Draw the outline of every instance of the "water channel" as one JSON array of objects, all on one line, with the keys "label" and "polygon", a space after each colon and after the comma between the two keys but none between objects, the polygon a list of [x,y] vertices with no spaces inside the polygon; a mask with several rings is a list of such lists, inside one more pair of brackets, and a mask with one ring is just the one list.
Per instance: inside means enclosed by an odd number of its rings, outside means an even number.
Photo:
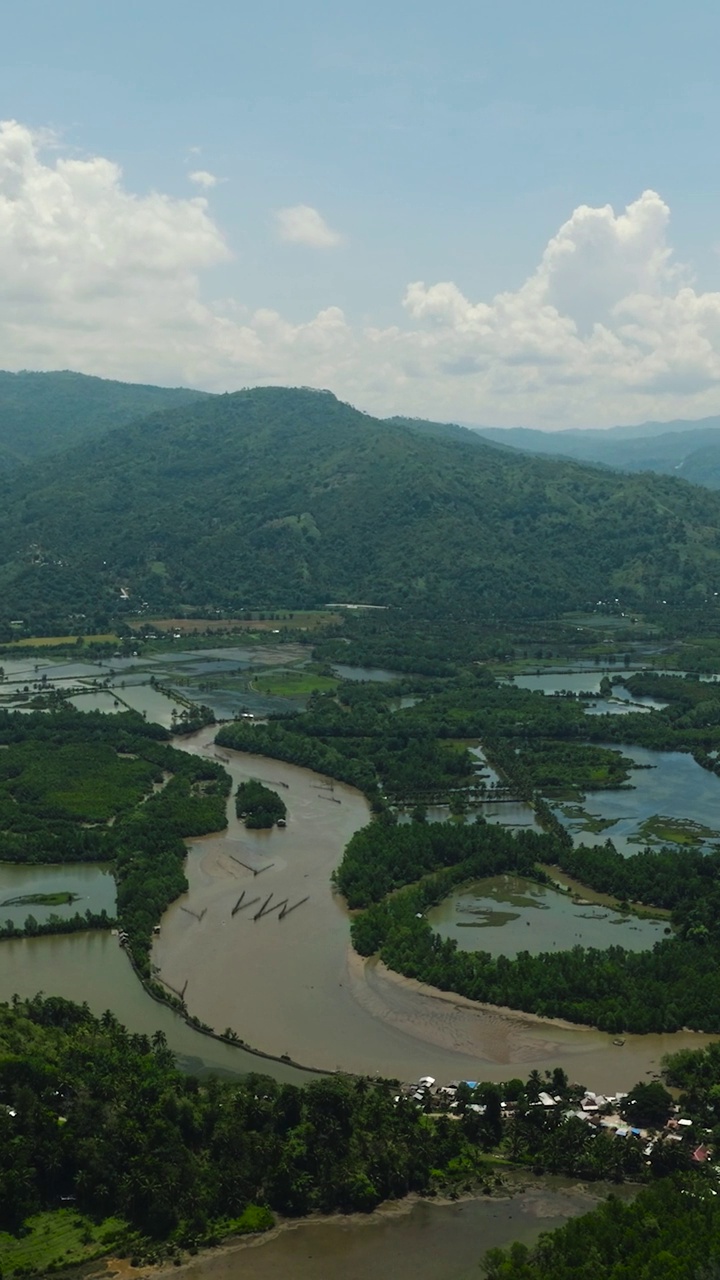
[{"label": "water channel", "polygon": [[[621,1051],[603,1033],[470,1002],[390,973],[378,962],[361,960],[349,947],[347,912],[329,885],[329,876],[350,833],[368,820],[367,804],[360,794],[335,782],[331,800],[322,789],[323,779],[309,771],[258,757],[224,750],[234,783],[255,776],[279,787],[288,809],[288,828],[264,833],[247,832],[230,812],[228,832],[191,843],[188,861],[189,895],[167,911],[153,954],[162,978],[180,989],[188,979],[186,998],[191,1011],[216,1028],[232,1027],[249,1043],[327,1069],[339,1068],[412,1080],[429,1072],[439,1078],[502,1079],[526,1071],[562,1065],[571,1077],[607,1090],[629,1087],[646,1072],[658,1069],[661,1055],[683,1045],[699,1046],[705,1038],[696,1035],[627,1037]],[[272,890],[276,901],[310,899],[280,922],[275,914],[256,921],[245,911],[231,919],[231,910],[244,888],[262,901]],[[212,730],[204,730],[186,743],[187,750],[212,751]],[[181,909],[184,905],[206,913],[201,923]],[[257,877],[236,860],[261,871]]]}]

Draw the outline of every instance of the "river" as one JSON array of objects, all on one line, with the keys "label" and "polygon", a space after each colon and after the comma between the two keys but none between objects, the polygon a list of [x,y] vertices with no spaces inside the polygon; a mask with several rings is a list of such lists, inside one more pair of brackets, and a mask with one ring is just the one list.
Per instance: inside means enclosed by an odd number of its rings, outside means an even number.
[{"label": "river", "polygon": [[[572,1079],[607,1092],[630,1087],[648,1072],[658,1071],[662,1054],[684,1047],[699,1047],[711,1038],[689,1033],[660,1036],[627,1036],[621,1049],[600,1031],[547,1021],[508,1010],[482,1006],[395,975],[375,961],[363,961],[350,948],[347,911],[330,886],[330,875],[352,833],[369,820],[368,804],[359,792],[308,771],[265,758],[222,751],[234,784],[253,775],[276,785],[288,807],[288,826],[283,830],[250,833],[237,820],[230,800],[228,832],[189,842],[188,864],[189,892],[166,912],[153,952],[160,978],[179,989],[188,981],[186,999],[190,1012],[219,1031],[230,1027],[250,1046],[323,1070],[343,1069],[411,1080],[429,1072],[437,1077],[499,1080],[561,1065]],[[115,938],[108,935],[75,935],[3,943],[0,949],[0,1000],[41,991],[86,1001],[98,1013],[109,1007],[134,1031],[164,1030],[172,1047],[189,1065],[240,1073],[255,1069],[298,1082],[306,1076],[285,1063],[268,1061],[203,1036],[144,993]],[[215,757],[213,726],[175,742],[183,749]],[[276,911],[254,922],[252,917],[270,893],[273,901],[297,905],[281,922]],[[232,918],[231,912],[242,892],[260,901]]]},{"label": "river", "polygon": [[[161,1280],[176,1276],[183,1280],[317,1280],[430,1280],[478,1280],[480,1260],[487,1250],[517,1241],[532,1245],[541,1233],[561,1226],[571,1218],[592,1210],[608,1193],[607,1186],[573,1186],[561,1178],[543,1177],[542,1182],[509,1196],[460,1200],[454,1203],[417,1200],[386,1204],[373,1215],[313,1219],[284,1224],[264,1237],[257,1237],[203,1254],[180,1267],[159,1272]],[[613,1188],[624,1200],[633,1195],[635,1189]]]},{"label": "river", "polygon": [[[684,1047],[698,1047],[710,1038],[689,1033],[672,1036],[627,1036],[621,1050],[604,1033],[473,1003],[390,973],[379,962],[361,960],[349,946],[347,911],[328,880],[350,835],[368,820],[367,802],[357,791],[335,782],[332,792],[321,789],[326,781],[310,771],[260,757],[222,750],[234,784],[253,776],[277,784],[288,809],[288,827],[270,832],[248,832],[235,817],[231,801],[226,833],[190,842],[187,870],[190,892],[166,912],[153,957],[163,979],[179,989],[188,981],[186,1000],[190,1011],[217,1029],[232,1027],[247,1043],[309,1065],[413,1080],[428,1073],[440,1078],[501,1079],[561,1065],[572,1079],[606,1091],[628,1088],[649,1071],[658,1071],[662,1054]],[[252,917],[272,891],[273,901],[310,899],[280,922],[276,912],[254,922]],[[204,729],[183,744],[187,750],[213,755],[213,728]],[[259,900],[257,905],[231,918],[231,911],[243,891]],[[184,908],[207,911],[200,922]],[[264,869],[256,876],[239,864]]]}]

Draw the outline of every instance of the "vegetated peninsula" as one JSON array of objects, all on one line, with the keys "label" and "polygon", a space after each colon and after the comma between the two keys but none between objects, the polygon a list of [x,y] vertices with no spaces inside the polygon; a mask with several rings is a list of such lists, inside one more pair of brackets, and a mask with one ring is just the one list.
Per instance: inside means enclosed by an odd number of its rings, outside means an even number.
[{"label": "vegetated peninsula", "polygon": [[712,597],[720,578],[720,497],[667,477],[618,475],[571,462],[528,457],[492,446],[424,436],[410,427],[373,419],[327,393],[285,388],[261,388],[197,401],[119,429],[0,481],[0,577],[4,606],[12,617],[67,619],[68,614],[108,612],[125,592],[131,609],[146,601],[149,608],[301,607],[338,599],[396,606],[416,615],[484,618],[546,616],[614,594],[631,608],[697,605]]}]

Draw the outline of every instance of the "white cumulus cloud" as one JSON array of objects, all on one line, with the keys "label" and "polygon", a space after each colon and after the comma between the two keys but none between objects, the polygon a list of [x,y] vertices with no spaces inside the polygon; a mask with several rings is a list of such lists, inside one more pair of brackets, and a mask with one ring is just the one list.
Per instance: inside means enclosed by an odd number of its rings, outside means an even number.
[{"label": "white cumulus cloud", "polygon": [[[565,426],[720,413],[720,293],[700,290],[671,253],[669,208],[657,193],[648,190],[622,211],[581,206],[548,242],[535,271],[518,289],[475,301],[454,281],[414,282],[405,287],[402,322],[390,327],[353,324],[329,297],[323,309],[299,324],[266,307],[252,312],[239,297],[211,304],[203,296],[204,274],[230,260],[232,254],[202,195],[186,199],[128,191],[119,167],[106,157],[72,158],[20,123],[0,124],[0,361],[6,368],[71,368],[106,376],[225,390],[255,383],[294,383],[325,387],[371,411],[490,423]],[[278,231],[290,240],[323,248],[338,244],[338,235],[307,205],[276,214]]]},{"label": "white cumulus cloud", "polygon": [[341,244],[344,238],[341,234],[330,228],[318,211],[311,206],[300,204],[275,211],[275,220],[278,233],[282,241],[318,248],[333,248]]},{"label": "white cumulus cloud", "polygon": [[189,180],[196,185],[204,189],[210,189],[216,186],[218,182],[218,178],[213,174],[206,170],[199,169],[191,172],[188,175]]}]

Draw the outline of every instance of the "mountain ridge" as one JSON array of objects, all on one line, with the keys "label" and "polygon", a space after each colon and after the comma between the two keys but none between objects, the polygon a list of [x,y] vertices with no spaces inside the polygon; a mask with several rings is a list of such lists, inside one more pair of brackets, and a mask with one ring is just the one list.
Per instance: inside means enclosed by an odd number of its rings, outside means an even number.
[{"label": "mountain ridge", "polygon": [[434,438],[406,426],[372,418],[326,392],[270,387],[210,397],[132,423],[0,480],[0,585],[11,616],[105,612],[118,607],[121,588],[130,594],[129,608],[209,607],[308,606],[339,598],[394,605],[412,612],[495,618],[544,614],[586,605],[611,592],[633,608],[659,608],[663,598],[699,605],[720,588],[720,497],[670,478],[625,475],[499,449],[489,442]]}]

